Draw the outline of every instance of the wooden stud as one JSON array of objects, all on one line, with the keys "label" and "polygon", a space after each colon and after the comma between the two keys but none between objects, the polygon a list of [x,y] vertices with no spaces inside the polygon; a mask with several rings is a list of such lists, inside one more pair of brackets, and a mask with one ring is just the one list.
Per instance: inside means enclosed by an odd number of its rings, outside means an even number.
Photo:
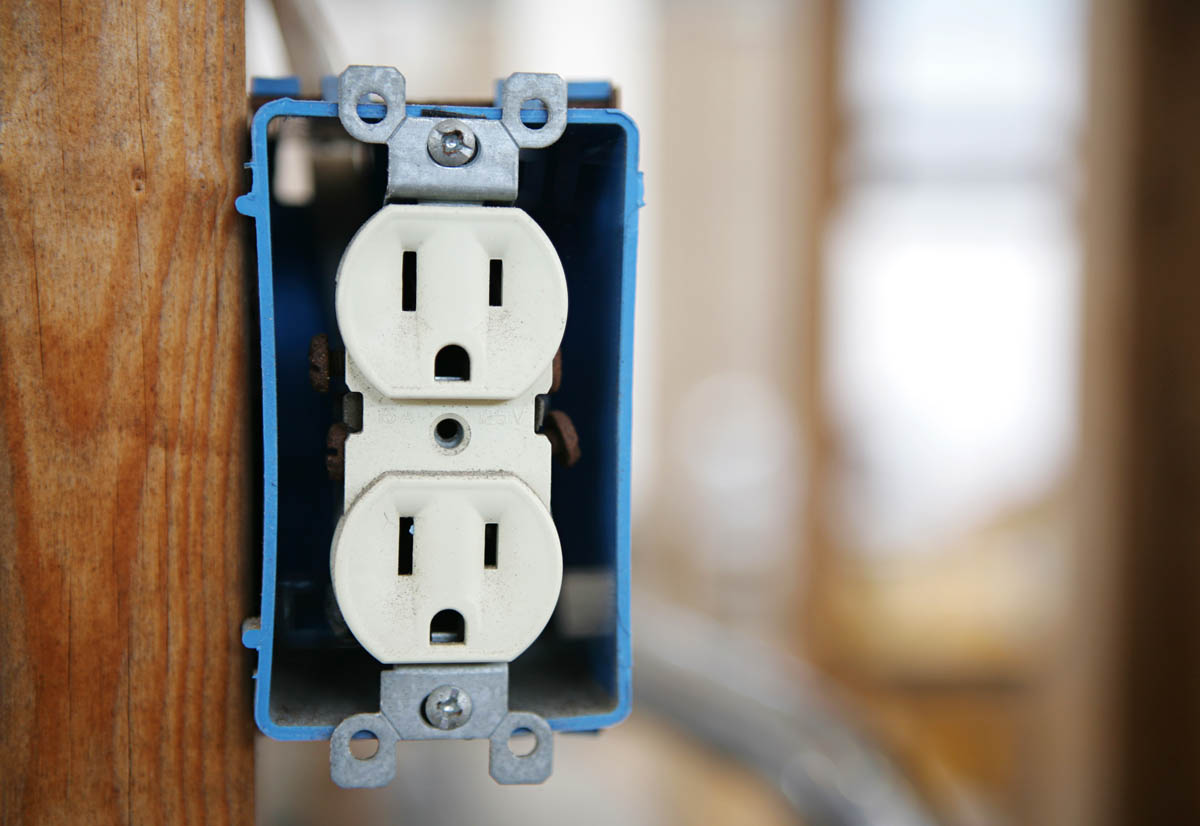
[{"label": "wooden stud", "polygon": [[248,283],[244,275],[243,223],[233,201],[245,187],[246,132],[243,7],[237,0],[30,3],[0,0],[0,426],[0,823],[249,823],[254,818],[250,659],[240,645],[240,622],[250,611],[252,462]]}]

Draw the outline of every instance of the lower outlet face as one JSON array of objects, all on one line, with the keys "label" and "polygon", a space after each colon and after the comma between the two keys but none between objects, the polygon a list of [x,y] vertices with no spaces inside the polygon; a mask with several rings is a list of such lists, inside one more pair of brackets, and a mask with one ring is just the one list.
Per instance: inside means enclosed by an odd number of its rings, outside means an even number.
[{"label": "lower outlet face", "polygon": [[549,511],[527,485],[511,474],[390,473],[380,476],[348,507],[338,526],[332,547],[331,570],[334,592],[348,628],[369,653],[382,663],[490,662],[510,661],[527,648],[544,628],[557,604],[562,578],[562,553],[558,535]]}]

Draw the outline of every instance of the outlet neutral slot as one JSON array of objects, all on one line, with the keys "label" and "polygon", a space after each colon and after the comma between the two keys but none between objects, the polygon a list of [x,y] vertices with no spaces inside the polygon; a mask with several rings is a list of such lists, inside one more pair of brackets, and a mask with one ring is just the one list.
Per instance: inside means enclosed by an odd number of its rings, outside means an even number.
[{"label": "outlet neutral slot", "polygon": [[400,517],[398,533],[398,575],[404,576],[413,575],[413,559],[415,530],[413,517]]},{"label": "outlet neutral slot", "polygon": [[495,307],[502,306],[503,268],[503,259],[490,259],[489,282],[489,305]]},{"label": "outlet neutral slot", "polygon": [[458,345],[452,344],[444,347],[436,354],[434,367],[435,381],[470,381],[470,359],[466,350]]},{"label": "outlet neutral slot", "polygon": [[402,311],[416,311],[417,271],[417,253],[413,250],[403,251],[402,260],[402,292],[401,296],[402,306]]},{"label": "outlet neutral slot", "polygon": [[484,567],[492,569],[497,568],[498,536],[498,523],[486,523],[484,535]]},{"label": "outlet neutral slot", "polygon": [[452,609],[444,609],[435,614],[430,624],[430,643],[434,645],[465,643],[465,621],[460,613]]}]

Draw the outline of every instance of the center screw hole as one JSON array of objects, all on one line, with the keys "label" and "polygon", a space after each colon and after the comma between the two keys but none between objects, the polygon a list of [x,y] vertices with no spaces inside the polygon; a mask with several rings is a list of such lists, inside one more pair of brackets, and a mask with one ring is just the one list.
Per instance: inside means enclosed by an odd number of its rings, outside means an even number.
[{"label": "center screw hole", "polygon": [[477,148],[477,140],[475,134],[464,122],[454,119],[447,119],[436,124],[430,132],[427,141],[428,154],[434,162],[443,167],[459,167],[471,162],[475,156]]},{"label": "center screw hole", "polygon": [[472,700],[467,692],[455,686],[445,685],[433,690],[424,700],[424,710],[426,721],[433,727],[444,731],[460,728],[470,720],[472,713]]},{"label": "center screw hole", "polygon": [[446,416],[439,420],[434,427],[434,438],[439,447],[446,450],[455,450],[461,448],[464,444],[466,432],[463,421],[453,416]]}]

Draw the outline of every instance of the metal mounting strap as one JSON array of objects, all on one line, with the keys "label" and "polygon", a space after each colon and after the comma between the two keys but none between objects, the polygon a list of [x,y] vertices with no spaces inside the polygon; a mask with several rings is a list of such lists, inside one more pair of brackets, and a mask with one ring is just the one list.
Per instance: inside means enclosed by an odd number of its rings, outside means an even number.
[{"label": "metal mounting strap", "polygon": [[[532,712],[513,712],[508,710],[508,664],[494,664],[441,666],[433,665],[398,666],[381,672],[379,713],[352,715],[336,727],[330,741],[331,778],[342,788],[375,788],[388,785],[396,773],[395,752],[399,740],[460,739],[489,739],[489,772],[501,784],[541,783],[551,775],[553,758],[553,733],[547,721]],[[350,749],[351,740],[362,732],[377,738],[378,751],[368,758],[357,758]],[[533,750],[523,756],[515,754],[508,743],[513,734],[523,730],[531,732],[537,740]]]},{"label": "metal mounting strap", "polygon": [[[349,66],[339,78],[339,118],[351,136],[366,142],[387,144],[389,154],[387,193],[388,200],[511,201],[517,197],[520,149],[545,148],[558,140],[565,130],[567,117],[567,93],[565,81],[556,74],[514,73],[505,81],[500,121],[470,117],[406,117],[405,78],[393,67]],[[374,123],[364,120],[358,108],[364,97],[374,93],[382,99],[387,110],[382,119]],[[521,114],[524,105],[532,101],[540,102],[546,112],[546,122],[539,127],[524,124]]]}]

